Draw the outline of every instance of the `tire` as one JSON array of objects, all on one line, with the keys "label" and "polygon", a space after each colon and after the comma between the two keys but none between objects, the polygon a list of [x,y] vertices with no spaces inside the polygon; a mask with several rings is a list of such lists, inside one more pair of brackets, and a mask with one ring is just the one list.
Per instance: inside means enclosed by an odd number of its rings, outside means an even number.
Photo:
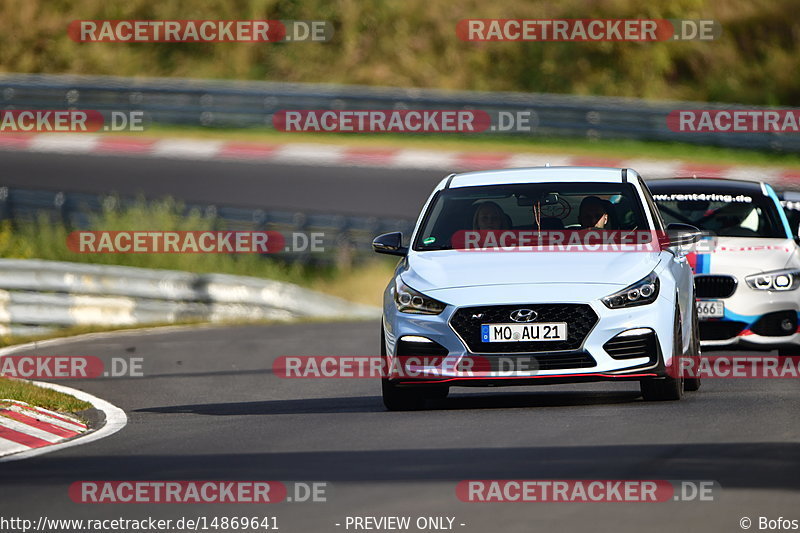
[{"label": "tire", "polygon": [[423,389],[423,394],[425,398],[439,400],[447,398],[449,391],[449,386],[428,386]]},{"label": "tire", "polygon": [[[699,323],[697,315],[696,307],[693,308],[692,331],[692,348],[690,356],[696,358],[693,368],[698,369],[701,355],[701,351],[699,335]],[[696,391],[700,389],[701,385],[701,378],[698,377],[694,378],[684,378],[684,387],[685,391]]]},{"label": "tire", "polygon": [[[684,390],[684,379],[678,375],[677,379],[670,376],[666,376],[661,378],[654,378],[641,381],[640,384],[641,393],[645,401],[674,401],[682,399]],[[676,308],[676,315],[674,320],[673,337],[673,364],[677,362],[683,351],[680,332],[680,324],[678,318],[678,312]]]},{"label": "tire", "polygon": [[394,384],[388,379],[382,378],[382,396],[384,405],[388,411],[403,411],[420,410],[424,408],[425,404],[425,399],[424,390],[416,387],[399,387]]},{"label": "tire", "polygon": [[[381,378],[382,399],[383,403],[387,410],[392,411],[400,411],[419,410],[425,407],[425,396],[421,388],[413,387],[399,387],[386,378]],[[385,332],[381,323],[381,355],[385,360],[386,356]]]}]

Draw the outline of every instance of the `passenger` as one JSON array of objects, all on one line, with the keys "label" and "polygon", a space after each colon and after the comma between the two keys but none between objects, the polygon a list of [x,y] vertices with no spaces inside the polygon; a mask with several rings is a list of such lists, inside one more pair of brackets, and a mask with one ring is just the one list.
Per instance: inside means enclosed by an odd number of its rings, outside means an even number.
[{"label": "passenger", "polygon": [[579,210],[579,222],[582,229],[604,229],[608,223],[609,219],[609,202],[596,196],[587,196],[581,202]]},{"label": "passenger", "polygon": [[473,230],[505,230],[510,229],[510,223],[508,217],[500,206],[496,202],[487,201],[479,204],[474,212],[473,221]]}]

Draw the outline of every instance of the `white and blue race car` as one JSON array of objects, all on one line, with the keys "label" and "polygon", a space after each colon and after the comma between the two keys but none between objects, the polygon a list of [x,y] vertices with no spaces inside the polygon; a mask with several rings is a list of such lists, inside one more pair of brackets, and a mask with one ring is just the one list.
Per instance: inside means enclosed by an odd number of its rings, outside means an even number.
[{"label": "white and blue race car", "polygon": [[800,330],[798,326],[800,311],[800,250],[795,232],[791,230],[778,197],[770,185],[764,183],[722,179],[677,178],[647,182],[666,223],[691,224],[706,232],[708,239],[700,242],[695,251],[687,256],[694,270],[701,343],[703,347],[723,347],[770,350],[777,349],[781,355],[800,355]]}]

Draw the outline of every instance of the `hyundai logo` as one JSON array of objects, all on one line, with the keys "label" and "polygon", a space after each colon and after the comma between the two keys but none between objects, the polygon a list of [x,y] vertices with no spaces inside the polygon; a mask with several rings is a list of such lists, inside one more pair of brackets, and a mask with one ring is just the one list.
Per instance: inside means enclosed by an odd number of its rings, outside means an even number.
[{"label": "hyundai logo", "polygon": [[531,322],[535,320],[538,316],[537,312],[531,309],[518,309],[510,313],[510,319],[516,322]]}]

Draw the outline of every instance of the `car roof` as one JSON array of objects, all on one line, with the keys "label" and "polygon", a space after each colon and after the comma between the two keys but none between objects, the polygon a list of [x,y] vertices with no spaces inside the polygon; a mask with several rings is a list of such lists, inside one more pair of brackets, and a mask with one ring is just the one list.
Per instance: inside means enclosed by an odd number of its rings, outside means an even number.
[{"label": "car roof", "polygon": [[[445,183],[445,188],[455,188],[476,186],[544,182],[570,182],[623,183],[623,168],[561,166],[544,167],[536,167],[468,172],[450,176]],[[631,171],[632,175],[637,176],[636,171]]]},{"label": "car roof", "polygon": [[667,179],[647,180],[647,187],[655,194],[657,192],[707,192],[737,194],[747,193],[748,194],[767,195],[767,191],[763,183],[758,181],[753,181],[717,178],[671,178]]}]

